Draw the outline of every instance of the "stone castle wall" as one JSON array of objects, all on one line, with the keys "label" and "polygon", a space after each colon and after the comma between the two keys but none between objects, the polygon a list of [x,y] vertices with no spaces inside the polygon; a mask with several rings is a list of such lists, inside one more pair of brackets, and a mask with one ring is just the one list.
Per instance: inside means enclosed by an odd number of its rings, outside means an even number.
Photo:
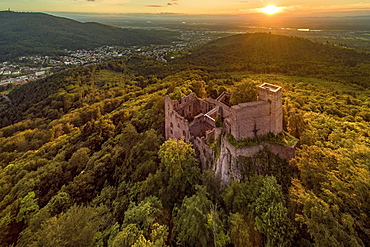
[{"label": "stone castle wall", "polygon": [[230,132],[236,140],[241,140],[248,137],[251,138],[266,134],[271,131],[270,128],[270,104],[266,101],[255,101],[257,102],[252,102],[240,104],[231,107],[232,111],[231,119],[229,119],[230,127]]},{"label": "stone castle wall", "polygon": [[283,131],[283,120],[282,99],[282,88],[269,84],[265,83],[258,88],[258,91],[259,99],[265,101],[269,102],[270,106],[270,131],[274,133],[275,134],[279,133]]},{"label": "stone castle wall", "polygon": [[[288,147],[264,143],[251,147],[245,147],[237,148],[230,144],[222,133],[231,133],[237,141],[248,137],[253,138],[272,132],[277,134],[283,131],[282,100],[282,88],[269,84],[263,84],[258,89],[259,101],[239,104],[234,106],[229,106],[228,101],[230,94],[224,93],[217,99],[200,99],[193,93],[187,96],[181,98],[181,101],[172,100],[167,96],[165,96],[165,135],[166,139],[172,138],[177,139],[185,138],[183,139],[193,142],[197,155],[201,162],[203,169],[213,169],[218,177],[225,183],[229,183],[232,180],[240,180],[241,177],[237,162],[239,156],[244,156],[251,157],[267,146],[271,152],[283,158],[288,160],[294,157],[294,147]],[[214,149],[206,144],[212,139],[215,140],[219,137],[221,138],[221,146],[217,156]],[[215,121],[217,117],[223,120],[223,128],[216,128]]]},{"label": "stone castle wall", "polygon": [[165,138],[167,139],[171,138],[176,139],[181,139],[183,136],[185,140],[190,140],[191,137],[190,132],[188,120],[184,117],[179,114],[175,109],[179,104],[176,100],[172,100],[167,96],[165,96]]},{"label": "stone castle wall", "polygon": [[175,110],[177,112],[182,116],[187,119],[191,119],[195,117],[197,115],[201,113],[207,112],[212,109],[211,108],[208,103],[201,99],[197,98],[197,97],[195,93],[191,93],[190,95],[182,97],[181,100],[180,104],[178,104]]},{"label": "stone castle wall", "polygon": [[[214,107],[203,100],[196,97],[195,93],[190,94],[190,95],[182,97],[180,103],[176,100],[171,100],[169,96],[165,96],[165,138],[167,139],[172,138],[177,139],[181,139],[183,136],[186,141],[192,140],[195,132],[196,136],[206,133],[204,132],[210,128],[214,128],[214,123],[212,124],[208,119],[200,118],[202,116],[196,117],[203,112],[207,112]],[[188,121],[193,119],[193,122]]]},{"label": "stone castle wall", "polygon": [[215,121],[208,116],[204,115],[199,115],[195,117],[193,122],[189,125],[190,131],[195,137],[199,137],[206,136],[206,132],[211,130],[215,128]]}]

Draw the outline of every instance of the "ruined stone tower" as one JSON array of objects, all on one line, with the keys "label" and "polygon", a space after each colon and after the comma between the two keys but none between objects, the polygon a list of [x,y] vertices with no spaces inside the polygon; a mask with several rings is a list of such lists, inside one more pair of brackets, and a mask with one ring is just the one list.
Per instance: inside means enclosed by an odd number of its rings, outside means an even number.
[{"label": "ruined stone tower", "polygon": [[277,86],[265,83],[258,88],[259,101],[260,100],[261,100],[269,102],[270,106],[270,131],[274,133],[275,134],[279,133],[283,131],[283,121],[282,100],[282,88]]},{"label": "ruined stone tower", "polygon": [[224,131],[233,135],[236,140],[241,140],[245,138],[254,138],[271,132],[277,134],[283,131],[282,100],[282,88],[268,83],[265,83],[258,87],[258,93],[259,99],[258,101],[242,103],[237,105],[229,106],[228,101],[230,93],[223,93],[216,99],[206,98],[208,99],[200,99],[193,93],[187,96],[182,97],[181,101],[171,100],[167,95],[165,98],[165,135],[166,139],[171,138],[179,139],[183,137],[187,140],[191,140],[197,137],[205,136],[207,132],[215,128],[215,119],[218,117],[223,119]]}]

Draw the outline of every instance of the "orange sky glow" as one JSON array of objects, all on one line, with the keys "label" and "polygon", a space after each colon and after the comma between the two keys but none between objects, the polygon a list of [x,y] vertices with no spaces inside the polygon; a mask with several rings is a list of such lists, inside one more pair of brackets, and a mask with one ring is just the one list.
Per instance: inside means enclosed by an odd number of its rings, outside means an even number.
[{"label": "orange sky glow", "polygon": [[160,13],[205,14],[262,14],[262,9],[268,6],[274,6],[280,8],[277,15],[303,15],[326,14],[336,13],[336,14],[352,12],[370,15],[370,4],[363,1],[343,0],[328,0],[324,1],[320,0],[307,0],[309,1],[298,0],[294,1],[290,0],[249,0],[247,1],[237,0],[140,0],[1,0],[0,5],[0,10],[4,10],[9,8],[16,11],[64,12],[108,13]]}]

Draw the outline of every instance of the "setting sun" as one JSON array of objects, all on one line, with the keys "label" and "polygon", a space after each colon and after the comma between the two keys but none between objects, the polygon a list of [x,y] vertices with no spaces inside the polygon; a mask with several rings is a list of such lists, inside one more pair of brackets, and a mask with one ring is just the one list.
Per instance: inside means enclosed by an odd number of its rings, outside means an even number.
[{"label": "setting sun", "polygon": [[261,9],[261,10],[263,13],[271,15],[279,12],[282,8],[283,7],[268,6],[266,7]]}]

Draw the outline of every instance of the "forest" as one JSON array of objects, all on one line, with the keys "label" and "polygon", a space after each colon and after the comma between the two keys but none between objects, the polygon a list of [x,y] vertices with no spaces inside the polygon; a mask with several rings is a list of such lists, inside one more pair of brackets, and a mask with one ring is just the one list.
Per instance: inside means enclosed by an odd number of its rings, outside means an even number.
[{"label": "forest", "polygon": [[161,30],[152,30],[120,28],[93,22],[83,23],[69,19],[54,16],[42,13],[32,13],[5,11],[0,11],[0,27],[1,31],[0,42],[0,61],[7,61],[21,56],[32,55],[61,55],[65,54],[64,49],[74,50],[83,49],[91,49],[103,46],[110,45],[125,47],[133,46],[158,45],[168,44],[175,40],[178,33],[173,31]]},{"label": "forest", "polygon": [[[138,56],[70,69],[37,81],[14,87],[7,95],[10,100],[0,101],[0,241],[2,246],[268,246],[370,246],[370,54],[298,38],[266,34],[245,34],[219,39],[196,49],[187,56],[165,63]],[[284,130],[299,140],[295,158],[288,162],[265,150],[253,157],[244,157],[246,175],[243,180],[222,184],[212,170],[201,170],[192,145],[182,140],[164,140],[164,95],[177,99],[194,91],[200,97],[216,97],[224,91],[236,92],[267,82],[283,87]],[[263,172],[257,172],[256,165],[268,168]]]}]

